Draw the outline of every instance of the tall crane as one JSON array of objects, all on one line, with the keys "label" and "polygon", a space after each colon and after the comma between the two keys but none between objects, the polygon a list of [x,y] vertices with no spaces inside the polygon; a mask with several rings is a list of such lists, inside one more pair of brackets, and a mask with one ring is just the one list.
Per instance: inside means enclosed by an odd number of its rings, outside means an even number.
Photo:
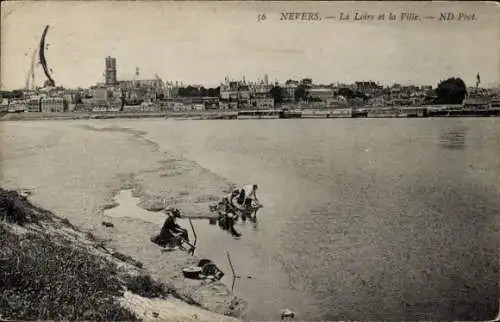
[{"label": "tall crane", "polygon": [[45,56],[45,49],[46,45],[45,44],[45,40],[49,27],[49,25],[47,25],[44,30],[42,34],[42,37],[40,41],[39,52],[39,61],[42,66],[47,79],[46,83],[50,86],[55,86],[55,82],[51,75],[50,76],[49,70]]},{"label": "tall crane", "polygon": [[34,49],[32,55],[30,67],[28,72],[26,80],[26,84],[25,89],[27,90],[34,89],[35,87],[35,71],[36,61],[37,49]]}]

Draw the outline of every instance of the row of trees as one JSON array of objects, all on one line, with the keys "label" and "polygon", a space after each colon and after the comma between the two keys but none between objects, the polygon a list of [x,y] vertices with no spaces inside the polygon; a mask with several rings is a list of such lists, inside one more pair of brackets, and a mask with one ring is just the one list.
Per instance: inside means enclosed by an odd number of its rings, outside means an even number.
[{"label": "row of trees", "polygon": [[[295,91],[294,99],[297,101],[304,101],[309,102],[314,101],[318,101],[319,99],[311,96],[308,90],[309,86],[303,84],[299,84]],[[271,96],[274,98],[275,102],[280,103],[284,102],[286,100],[286,96],[285,89],[279,86],[274,86],[270,92]],[[366,98],[364,94],[352,90],[348,88],[342,88],[338,90],[337,94],[345,97],[350,99],[359,97]]]},{"label": "row of trees", "polygon": [[20,90],[15,90],[11,91],[0,91],[0,98],[13,99],[22,99],[24,96],[23,92]]},{"label": "row of trees", "polygon": [[219,97],[220,93],[220,87],[213,88],[209,88],[207,89],[203,87],[200,88],[192,86],[186,86],[188,87],[183,87],[179,88],[178,93],[179,96],[184,97]]}]

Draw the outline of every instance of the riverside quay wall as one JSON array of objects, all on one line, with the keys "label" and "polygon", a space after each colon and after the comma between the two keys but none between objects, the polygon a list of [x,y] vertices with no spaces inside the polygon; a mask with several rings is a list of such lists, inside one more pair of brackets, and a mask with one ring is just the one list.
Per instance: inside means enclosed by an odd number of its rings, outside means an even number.
[{"label": "riverside quay wall", "polygon": [[27,120],[45,120],[96,119],[123,118],[158,118],[181,119],[281,119],[303,118],[305,119],[314,118],[400,118],[417,117],[421,118],[428,117],[473,117],[500,116],[500,108],[470,109],[465,109],[460,106],[426,106],[424,107],[402,107],[372,108],[310,109],[280,109],[258,110],[218,111],[197,111],[175,112],[113,112],[109,111],[97,112],[54,112],[50,113],[36,112],[4,113],[0,115],[0,120],[4,121]]}]

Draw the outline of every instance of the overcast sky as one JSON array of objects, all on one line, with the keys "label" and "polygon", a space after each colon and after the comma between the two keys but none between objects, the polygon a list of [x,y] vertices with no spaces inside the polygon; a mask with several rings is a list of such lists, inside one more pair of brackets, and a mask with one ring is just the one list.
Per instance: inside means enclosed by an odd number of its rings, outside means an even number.
[{"label": "overcast sky", "polygon": [[[499,84],[500,62],[500,9],[495,3],[376,3],[326,2],[228,3],[114,2],[2,2],[1,49],[1,74],[2,88],[12,89],[24,87],[31,59],[31,53],[37,46],[45,25],[51,25],[46,39],[49,45],[46,57],[56,83],[68,87],[87,87],[103,80],[104,58],[109,55],[117,58],[118,79],[131,79],[137,66],[140,70],[140,78],[153,78],[156,73],[164,79],[208,86],[218,85],[226,75],[234,79],[254,80],[268,74],[270,80],[311,77],[316,83],[353,82],[359,80],[374,80],[385,84],[400,83],[436,85],[440,80],[453,76],[461,76],[468,85],[473,85],[478,71],[484,86]],[[474,13],[477,20],[441,22],[437,19],[409,22],[399,21],[401,11],[413,12],[422,16],[434,15],[438,18],[441,12]],[[354,11],[376,14],[393,12],[397,15],[398,21],[342,22],[337,19],[341,12],[353,14]],[[323,21],[280,21],[280,13],[285,11],[298,12],[318,12]],[[41,68],[37,66],[36,77],[37,83],[42,84],[45,77]],[[267,20],[259,23],[256,16],[260,13],[266,13]],[[337,20],[324,19],[334,14]]]}]

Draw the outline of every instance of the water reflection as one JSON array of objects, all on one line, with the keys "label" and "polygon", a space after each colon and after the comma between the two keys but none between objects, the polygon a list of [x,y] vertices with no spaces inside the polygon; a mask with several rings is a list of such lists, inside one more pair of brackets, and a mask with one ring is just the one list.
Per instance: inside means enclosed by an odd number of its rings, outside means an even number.
[{"label": "water reflection", "polygon": [[441,135],[440,140],[440,145],[448,149],[464,149],[466,144],[466,127],[453,127],[455,128],[448,129]]},{"label": "water reflection", "polygon": [[[229,251],[235,270],[242,278],[235,280],[234,290],[249,302],[248,317],[254,320],[273,320],[281,308],[292,308],[302,320],[402,320],[465,319],[462,310],[488,312],[498,296],[498,271],[494,271],[496,237],[494,232],[498,207],[493,177],[497,175],[498,141],[490,139],[498,136],[498,123],[488,123],[483,119],[449,119],[426,121],[416,120],[391,124],[390,129],[375,120],[369,124],[338,123],[334,127],[328,122],[315,122],[302,132],[305,120],[272,124],[259,123],[258,143],[253,142],[255,123],[227,123],[237,134],[245,137],[245,147],[219,130],[219,123],[198,123],[197,131],[191,131],[195,123],[176,123],[176,127],[158,126],[153,136],[166,149],[182,151],[210,170],[235,182],[254,181],[262,184],[261,197],[266,206],[259,229],[253,231],[251,223],[239,223],[237,228],[244,237],[237,241],[204,221],[194,222],[199,239],[197,254],[213,260],[226,274],[223,281],[231,289],[233,278],[225,252]],[[265,134],[270,143],[263,144],[259,137]],[[200,131],[211,140],[199,140]],[[141,126],[150,130],[149,122]],[[465,150],[465,134],[469,144]],[[478,168],[468,168],[474,162]],[[175,137],[171,132],[184,134]],[[346,140],[345,133],[352,133]]]}]

